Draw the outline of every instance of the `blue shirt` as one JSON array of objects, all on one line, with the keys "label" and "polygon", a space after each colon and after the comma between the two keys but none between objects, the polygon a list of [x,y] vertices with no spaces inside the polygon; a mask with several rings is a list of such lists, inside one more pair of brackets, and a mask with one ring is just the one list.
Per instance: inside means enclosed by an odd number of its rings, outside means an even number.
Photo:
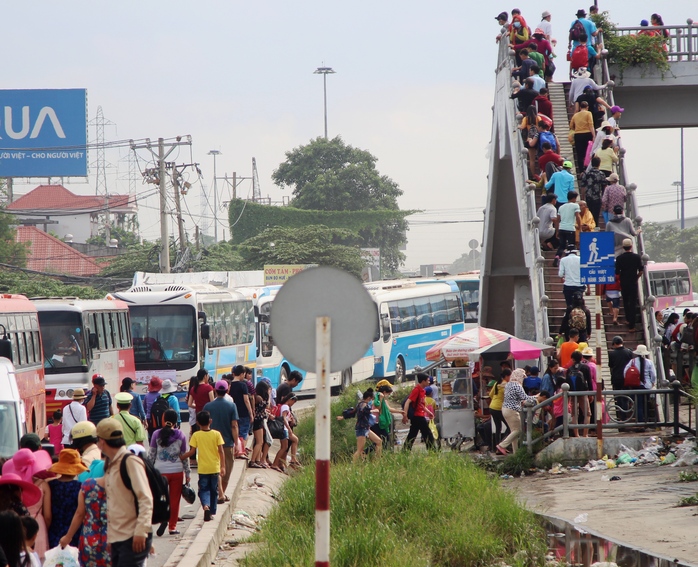
[{"label": "blue shirt", "polygon": [[222,397],[217,396],[214,400],[206,404],[202,410],[209,411],[211,418],[211,429],[218,431],[222,435],[225,447],[234,447],[237,440],[233,439],[232,426],[232,421],[238,421],[238,415],[237,408],[234,402]]},{"label": "blue shirt", "polygon": [[135,392],[127,392],[132,394],[133,398],[129,412],[133,416],[138,418],[143,421],[146,419],[145,413],[140,395]]},{"label": "blue shirt", "polygon": [[161,394],[163,398],[165,398],[169,404],[170,408],[177,412],[178,417],[177,424],[181,424],[180,410],[179,401],[177,397],[171,393],[166,394]]},{"label": "blue shirt", "polygon": [[[569,29],[571,29],[577,21],[580,21],[584,26],[587,36],[587,47],[591,48],[596,39],[591,35],[597,31],[596,24],[592,21],[586,18],[578,18],[572,22]],[[580,42],[574,41],[572,44],[572,49],[578,46]]]},{"label": "blue shirt", "polygon": [[545,188],[549,189],[554,186],[554,191],[558,198],[558,203],[563,204],[567,202],[567,193],[574,190],[574,176],[567,170],[563,169],[562,171],[555,172],[551,177],[549,181],[545,184]]}]

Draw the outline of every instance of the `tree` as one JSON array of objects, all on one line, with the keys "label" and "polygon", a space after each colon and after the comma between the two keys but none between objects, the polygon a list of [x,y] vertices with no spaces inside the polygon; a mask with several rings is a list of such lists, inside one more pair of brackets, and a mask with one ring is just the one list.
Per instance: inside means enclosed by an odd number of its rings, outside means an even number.
[{"label": "tree", "polygon": [[360,253],[359,247],[354,244],[360,239],[356,233],[343,229],[329,228],[319,224],[300,228],[277,227],[268,229],[242,243],[239,249],[246,262],[247,269],[263,269],[265,264],[314,264],[337,267],[359,276],[366,264]]},{"label": "tree", "polygon": [[106,291],[87,286],[65,284],[58,280],[50,277],[30,274],[19,271],[2,271],[0,275],[0,293],[10,293],[21,294],[31,297],[78,297],[82,299],[99,299],[104,297]]},{"label": "tree", "polygon": [[26,266],[26,261],[29,250],[29,243],[16,243],[15,238],[16,230],[13,216],[0,211],[0,262],[17,266],[22,267]]},{"label": "tree", "polygon": [[[140,239],[136,233],[117,227],[112,227],[110,230],[110,239],[117,239],[119,248],[128,248],[140,244]],[[106,235],[106,230],[102,229],[98,235],[93,236],[86,240],[86,243],[101,246],[107,246]]]},{"label": "tree", "polygon": [[675,262],[678,258],[678,234],[676,228],[671,226],[648,222],[642,224],[643,239],[645,250],[652,261],[661,262]]},{"label": "tree", "polygon": [[100,259],[97,261],[106,265],[101,271],[99,275],[107,277],[115,277],[132,278],[135,272],[139,271],[154,272],[160,272],[159,259],[160,248],[159,243],[146,243],[140,244],[130,247],[127,253],[117,256]]},{"label": "tree", "polygon": [[246,269],[245,261],[236,248],[227,242],[221,242],[201,250],[200,254],[195,254],[195,258],[190,265],[191,269],[196,272],[205,271],[241,271]]},{"label": "tree", "polygon": [[[275,170],[272,176],[273,182],[282,187],[291,187],[294,197],[291,203],[292,207],[309,210],[326,211],[399,210],[397,199],[402,193],[396,182],[376,170],[377,158],[368,152],[345,144],[340,136],[330,140],[319,137],[304,146],[300,146],[286,153],[286,161]],[[406,239],[407,222],[403,218],[397,218],[391,223],[359,231],[362,246],[381,248],[384,271],[395,272],[405,259],[399,249]]]}]

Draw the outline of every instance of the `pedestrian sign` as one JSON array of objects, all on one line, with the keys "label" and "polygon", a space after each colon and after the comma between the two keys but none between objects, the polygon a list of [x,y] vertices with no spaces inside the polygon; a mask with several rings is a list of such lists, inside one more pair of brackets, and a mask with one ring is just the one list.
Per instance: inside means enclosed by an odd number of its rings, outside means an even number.
[{"label": "pedestrian sign", "polygon": [[607,283],[612,284],[615,280],[615,252],[614,233],[610,232],[582,232],[580,235],[580,278],[581,284],[602,284]]}]

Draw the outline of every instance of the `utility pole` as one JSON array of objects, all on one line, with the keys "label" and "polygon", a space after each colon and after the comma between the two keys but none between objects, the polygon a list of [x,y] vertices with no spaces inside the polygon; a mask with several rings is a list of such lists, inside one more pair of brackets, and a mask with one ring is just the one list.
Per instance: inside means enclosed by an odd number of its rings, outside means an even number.
[{"label": "utility pole", "polygon": [[681,193],[680,198],[680,227],[682,231],[685,227],[685,211],[684,207],[685,197],[685,181],[684,158],[684,130],[683,126],[680,130],[681,150],[681,172],[680,189]]},{"label": "utility pole", "polygon": [[191,146],[191,136],[186,136],[185,140],[181,136],[177,136],[174,141],[169,141],[166,143],[164,138],[158,138],[157,152],[155,151],[149,137],[144,144],[135,144],[133,140],[130,140],[130,147],[133,152],[139,149],[147,149],[153,156],[157,158],[158,166],[157,170],[153,169],[149,169],[144,172],[147,182],[159,184],[160,207],[161,241],[160,267],[161,273],[170,273],[169,236],[166,205],[167,188],[166,165],[165,160],[178,146],[187,145]]},{"label": "utility pole", "polygon": [[326,141],[328,139],[327,116],[327,95],[326,82],[327,74],[333,74],[336,72],[330,67],[323,66],[317,68],[314,72],[314,74],[323,74],[323,82],[324,104],[324,137]]},{"label": "utility pole", "polygon": [[186,244],[186,239],[182,214],[181,210],[180,193],[179,176],[181,175],[176,166],[173,169],[172,179],[174,190],[175,204],[177,216],[179,239],[179,246],[181,251],[184,251]]},{"label": "utility pole", "polygon": [[210,150],[207,155],[213,155],[214,161],[214,204],[213,208],[214,226],[214,240],[216,244],[218,241],[218,197],[217,184],[216,163],[216,159],[219,154],[223,153],[218,150]]}]

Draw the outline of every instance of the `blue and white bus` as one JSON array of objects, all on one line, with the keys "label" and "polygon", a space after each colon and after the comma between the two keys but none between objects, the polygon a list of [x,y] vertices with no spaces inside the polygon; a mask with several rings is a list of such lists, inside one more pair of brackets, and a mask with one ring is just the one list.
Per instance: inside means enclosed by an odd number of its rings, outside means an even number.
[{"label": "blue and white bus", "polygon": [[255,320],[252,301],[240,293],[206,284],[155,284],[135,286],[126,291],[112,294],[117,298],[127,303],[129,307],[137,381],[146,385],[153,376],[174,381],[179,385],[186,382],[201,368],[205,368],[214,380],[218,380],[225,374],[231,373],[233,366],[240,364],[253,367],[256,363]]},{"label": "blue and white bus", "polygon": [[[296,367],[284,356],[274,342],[270,332],[272,310],[273,302],[281,285],[259,287],[237,288],[237,291],[253,301],[256,321],[257,353],[255,376],[255,382],[263,377],[268,378],[274,388],[286,380],[292,371],[297,370],[303,375],[304,379],[294,391],[303,394],[310,394],[314,392],[317,386],[316,375],[311,372],[307,372]],[[331,386],[334,390],[343,390],[353,383],[370,378],[373,373],[373,350],[371,346],[362,359],[344,371],[330,374]]]},{"label": "blue and white bus", "polygon": [[379,327],[380,335],[374,343],[374,378],[378,379],[394,377],[395,383],[402,382],[407,374],[414,372],[415,366],[427,366],[426,351],[434,344],[464,329],[464,321],[460,290],[455,282],[449,280],[417,283],[409,280],[395,280],[368,283],[364,284],[378,307]]},{"label": "blue and white bus", "polygon": [[464,316],[465,329],[476,327],[479,323],[479,298],[480,276],[479,270],[475,270],[454,275],[449,274],[424,278],[416,278],[411,280],[418,284],[438,282],[454,282],[457,286],[460,292],[461,300]]}]

